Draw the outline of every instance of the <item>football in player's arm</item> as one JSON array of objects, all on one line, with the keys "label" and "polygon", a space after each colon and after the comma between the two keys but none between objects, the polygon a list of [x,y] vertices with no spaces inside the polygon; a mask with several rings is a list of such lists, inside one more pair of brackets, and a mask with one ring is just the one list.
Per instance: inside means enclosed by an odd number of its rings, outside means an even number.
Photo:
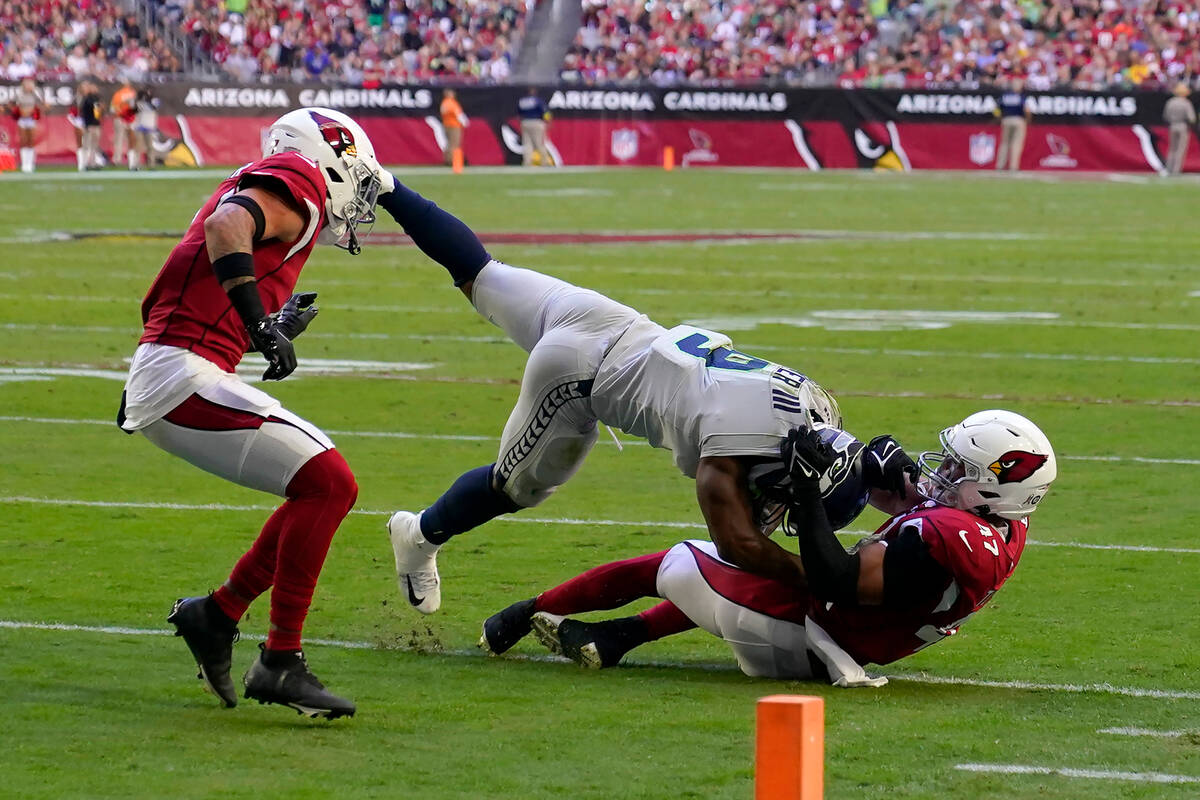
[{"label": "football in player's arm", "polygon": [[[1030,420],[1005,410],[977,412],[941,433],[942,451],[922,453],[920,490],[926,501],[894,516],[848,551],[836,540],[830,518],[841,510],[820,497],[820,482],[837,460],[827,437],[809,429],[796,429],[783,445],[783,456],[798,487],[787,524],[798,538],[804,581],[766,579],[732,566],[707,542],[683,542],[666,551],[597,567],[535,597],[512,604],[485,621],[480,646],[493,654],[503,653],[533,629],[550,649],[589,667],[613,667],[633,647],[698,626],[726,640],[746,675],[825,680],[843,687],[884,685],[886,678],[868,676],[861,665],[890,663],[950,636],[998,591],[1016,567],[1025,543],[1028,519],[1056,477],[1056,459],[1047,437]],[[633,617],[583,623],[566,615],[617,607],[641,597],[662,597],[664,602]],[[870,461],[875,455],[864,449],[860,457]]]}]

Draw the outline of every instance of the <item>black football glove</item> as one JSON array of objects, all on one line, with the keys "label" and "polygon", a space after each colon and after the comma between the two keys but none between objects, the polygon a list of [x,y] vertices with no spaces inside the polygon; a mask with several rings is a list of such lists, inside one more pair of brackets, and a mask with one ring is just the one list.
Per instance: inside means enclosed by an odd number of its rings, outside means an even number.
[{"label": "black football glove", "polygon": [[891,435],[880,435],[871,440],[863,454],[863,477],[868,486],[889,491],[901,497],[906,496],[908,488],[908,479],[915,484],[919,473],[917,466]]},{"label": "black football glove", "polygon": [[286,335],[266,316],[246,328],[253,348],[264,355],[269,362],[269,366],[263,375],[263,380],[283,380],[297,368],[297,361],[293,345]]},{"label": "black football glove", "polygon": [[834,464],[836,456],[829,444],[822,440],[816,431],[803,425],[790,430],[781,447],[781,455],[785,466],[788,470],[793,486],[807,485],[817,487],[821,478]]},{"label": "black football glove", "polygon": [[274,328],[290,340],[295,340],[306,328],[319,311],[318,307],[313,304],[318,295],[315,291],[293,294],[280,310],[270,315]]}]

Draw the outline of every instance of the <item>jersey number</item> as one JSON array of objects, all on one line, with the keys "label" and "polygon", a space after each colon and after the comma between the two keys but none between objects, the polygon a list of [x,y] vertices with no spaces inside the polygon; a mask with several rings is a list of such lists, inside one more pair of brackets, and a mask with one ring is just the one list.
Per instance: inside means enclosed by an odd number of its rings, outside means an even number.
[{"label": "jersey number", "polygon": [[684,353],[704,360],[709,367],[721,369],[741,371],[757,371],[771,365],[771,362],[745,354],[728,347],[705,348],[709,338],[701,333],[694,333],[678,341],[675,345]]}]

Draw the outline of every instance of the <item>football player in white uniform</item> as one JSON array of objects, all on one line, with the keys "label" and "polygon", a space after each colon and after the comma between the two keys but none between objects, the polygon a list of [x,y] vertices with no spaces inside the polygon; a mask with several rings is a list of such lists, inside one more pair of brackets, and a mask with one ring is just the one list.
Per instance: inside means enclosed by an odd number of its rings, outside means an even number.
[{"label": "football player in white uniform", "polygon": [[[779,523],[790,501],[790,477],[780,455],[781,443],[796,426],[842,426],[836,400],[815,382],[796,370],[736,351],[724,335],[684,324],[668,329],[608,297],[549,276],[494,261],[465,224],[398,182],[379,202],[432,259],[443,265],[477,311],[529,353],[519,397],[505,427],[497,461],[462,474],[442,496],[421,512],[397,511],[387,522],[399,585],[411,604],[424,614],[438,610],[441,599],[436,553],[447,540],[502,515],[538,505],[575,474],[597,439],[598,421],[672,451],[679,470],[696,481],[698,502],[721,558],[751,573],[794,583],[804,580],[801,559],[766,536]],[[872,439],[866,464],[868,485],[892,491],[887,499],[875,498],[890,513],[907,509],[915,499],[914,464],[890,435]]]}]

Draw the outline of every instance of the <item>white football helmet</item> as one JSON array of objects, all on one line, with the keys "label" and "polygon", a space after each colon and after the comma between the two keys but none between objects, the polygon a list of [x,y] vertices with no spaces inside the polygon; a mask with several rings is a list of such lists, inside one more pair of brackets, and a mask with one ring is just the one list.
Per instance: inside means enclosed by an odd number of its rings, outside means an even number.
[{"label": "white football helmet", "polygon": [[354,255],[361,251],[355,229],[361,224],[369,225],[374,222],[374,209],[381,188],[380,169],[372,144],[360,126],[345,114],[328,108],[306,107],[285,114],[269,126],[263,140],[263,157],[285,152],[296,152],[315,162],[324,175],[327,189],[326,208],[329,236],[322,235],[321,241],[343,246]]},{"label": "white football helmet", "polygon": [[941,432],[942,452],[928,451],[919,456],[918,464],[922,474],[918,489],[926,497],[940,504],[958,508],[982,515],[992,515],[1007,519],[1021,519],[1032,513],[1043,498],[1057,475],[1056,459],[1049,440],[1035,424],[1023,416],[1005,410],[988,410],[972,414],[961,422]]}]

